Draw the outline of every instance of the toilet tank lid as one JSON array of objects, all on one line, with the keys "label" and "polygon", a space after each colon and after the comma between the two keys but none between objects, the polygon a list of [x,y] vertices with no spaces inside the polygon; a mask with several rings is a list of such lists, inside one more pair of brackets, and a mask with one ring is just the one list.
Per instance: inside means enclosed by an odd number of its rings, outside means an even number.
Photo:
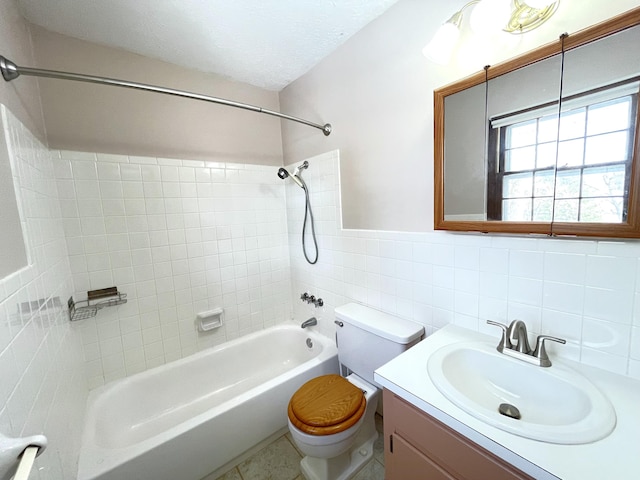
[{"label": "toilet tank lid", "polygon": [[417,323],[407,320],[355,303],[351,303],[335,308],[336,319],[346,322],[382,337],[400,344],[407,344],[421,337],[424,332],[424,327]]}]

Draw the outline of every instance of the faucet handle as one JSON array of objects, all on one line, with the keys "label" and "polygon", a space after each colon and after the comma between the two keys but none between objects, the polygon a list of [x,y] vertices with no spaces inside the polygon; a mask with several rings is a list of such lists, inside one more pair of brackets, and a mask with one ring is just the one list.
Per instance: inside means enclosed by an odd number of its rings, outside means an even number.
[{"label": "faucet handle", "polygon": [[499,323],[491,320],[487,320],[486,323],[490,325],[496,326],[502,329],[502,336],[498,345],[497,348],[498,351],[501,352],[505,349],[512,349],[513,347],[508,335],[508,331],[509,327],[507,325]]},{"label": "faucet handle", "polygon": [[300,295],[300,299],[303,301],[307,301],[309,297],[309,294],[306,292],[305,292]]},{"label": "faucet handle", "polygon": [[537,338],[536,345],[532,355],[537,358],[538,358],[540,362],[540,366],[545,367],[551,366],[551,362],[546,351],[544,341],[549,340],[554,341],[562,344],[566,344],[566,340],[564,339],[547,335],[539,335]]}]

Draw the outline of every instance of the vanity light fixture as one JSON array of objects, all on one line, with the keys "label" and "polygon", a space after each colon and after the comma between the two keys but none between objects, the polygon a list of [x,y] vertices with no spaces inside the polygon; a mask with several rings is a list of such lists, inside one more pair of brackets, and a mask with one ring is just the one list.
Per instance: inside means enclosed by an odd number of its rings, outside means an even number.
[{"label": "vanity light fixture", "polygon": [[550,18],[558,8],[559,0],[471,0],[449,18],[437,31],[433,38],[423,49],[424,56],[437,63],[444,64],[448,63],[459,36],[464,13],[468,9],[472,7],[469,20],[470,28],[477,33],[488,33],[501,30],[513,34],[522,34],[537,28]]}]

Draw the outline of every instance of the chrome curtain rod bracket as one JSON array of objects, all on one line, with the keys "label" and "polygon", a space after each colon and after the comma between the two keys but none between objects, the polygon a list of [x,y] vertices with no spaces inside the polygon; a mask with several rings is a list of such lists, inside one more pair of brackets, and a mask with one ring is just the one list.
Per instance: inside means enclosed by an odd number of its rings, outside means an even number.
[{"label": "chrome curtain rod bracket", "polygon": [[0,55],[0,70],[5,81],[11,81],[22,75],[77,81],[122,87],[187,98],[219,104],[265,114],[296,122],[319,129],[327,136],[331,133],[332,127],[329,123],[322,125],[296,117],[284,114],[252,105],[200,94],[174,89],[140,83],[97,76],[18,66],[6,58]]}]

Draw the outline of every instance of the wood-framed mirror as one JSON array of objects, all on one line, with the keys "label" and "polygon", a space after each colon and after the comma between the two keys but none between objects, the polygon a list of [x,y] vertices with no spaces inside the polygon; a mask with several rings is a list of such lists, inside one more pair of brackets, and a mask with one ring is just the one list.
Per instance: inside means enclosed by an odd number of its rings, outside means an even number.
[{"label": "wood-framed mirror", "polygon": [[640,238],[640,65],[640,7],[573,34],[560,36],[559,40],[434,91],[434,229],[439,230],[605,237]]}]

